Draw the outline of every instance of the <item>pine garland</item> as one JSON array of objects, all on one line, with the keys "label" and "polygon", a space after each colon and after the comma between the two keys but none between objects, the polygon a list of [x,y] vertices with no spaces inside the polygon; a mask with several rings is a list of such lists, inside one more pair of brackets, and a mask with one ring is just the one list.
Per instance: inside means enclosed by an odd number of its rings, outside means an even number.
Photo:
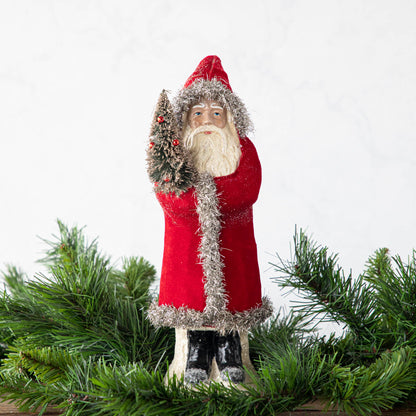
[{"label": "pine garland", "polygon": [[147,151],[148,172],[150,179],[154,184],[156,192],[162,192],[167,194],[172,192],[178,195],[185,191],[192,186],[194,180],[195,172],[190,161],[190,158],[184,147],[182,140],[179,135],[170,101],[165,90],[163,90],[160,95],[153,118],[150,139]]},{"label": "pine garland", "polygon": [[[151,302],[150,287],[155,277],[155,269],[142,258],[125,259],[120,270],[111,265],[110,259],[99,252],[97,242],[88,243],[82,231],[75,227],[70,229],[58,221],[60,236],[53,241],[46,241],[49,248],[43,261],[47,268],[46,275],[38,275],[36,280],[28,281],[23,273],[10,266],[4,274],[7,290],[0,299],[0,323],[6,357],[2,360],[0,370],[0,394],[4,400],[13,400],[21,410],[43,412],[48,405],[58,406],[67,416],[120,415],[128,416],[149,415],[189,415],[192,408],[192,415],[273,415],[292,410],[307,402],[318,398],[327,402],[329,408],[336,408],[350,415],[367,415],[390,408],[405,400],[412,400],[416,391],[416,365],[413,306],[416,302],[415,287],[416,277],[415,254],[406,265],[399,257],[390,258],[386,249],[379,250],[369,260],[367,268],[360,278],[360,287],[336,265],[336,256],[329,254],[327,248],[318,246],[303,233],[295,236],[295,258],[276,267],[288,274],[277,279],[281,285],[300,291],[306,304],[300,307],[301,314],[292,312],[287,316],[277,316],[253,330],[250,337],[251,357],[257,371],[252,384],[243,390],[214,383],[190,389],[181,379],[173,378],[166,384],[164,377],[168,363],[172,357],[174,341],[171,330],[155,330],[146,319],[146,312]],[[309,325],[311,318],[323,313],[346,325],[346,332],[340,337],[319,337]],[[398,301],[398,296],[406,301],[405,306]]]}]

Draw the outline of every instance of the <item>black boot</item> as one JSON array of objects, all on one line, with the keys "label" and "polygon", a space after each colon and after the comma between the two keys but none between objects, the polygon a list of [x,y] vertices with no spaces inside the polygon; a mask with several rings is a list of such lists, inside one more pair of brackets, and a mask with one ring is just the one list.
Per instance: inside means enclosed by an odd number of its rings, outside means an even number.
[{"label": "black boot", "polygon": [[214,353],[213,350],[213,345],[214,331],[188,331],[188,345],[189,343],[187,362],[185,373],[185,380],[187,383],[194,384],[208,380],[209,374]]},{"label": "black boot", "polygon": [[215,356],[218,367],[220,371],[221,378],[225,381],[231,380],[229,381],[236,383],[242,383],[244,380],[244,372],[242,364],[240,338],[238,332],[233,331],[223,336],[216,332],[214,342],[216,346],[215,351]]}]

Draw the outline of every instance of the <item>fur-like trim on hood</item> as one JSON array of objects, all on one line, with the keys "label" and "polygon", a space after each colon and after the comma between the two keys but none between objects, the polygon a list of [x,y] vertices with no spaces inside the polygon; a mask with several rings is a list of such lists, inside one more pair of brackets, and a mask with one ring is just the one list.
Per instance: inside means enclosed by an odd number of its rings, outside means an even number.
[{"label": "fur-like trim on hood", "polygon": [[216,101],[230,111],[236,128],[241,137],[246,137],[248,133],[253,130],[253,126],[247,110],[244,104],[238,96],[227,88],[225,85],[216,79],[210,80],[203,79],[195,81],[190,87],[180,90],[173,102],[173,109],[179,129],[182,130],[183,128],[184,117],[192,106],[203,98],[210,100]]}]

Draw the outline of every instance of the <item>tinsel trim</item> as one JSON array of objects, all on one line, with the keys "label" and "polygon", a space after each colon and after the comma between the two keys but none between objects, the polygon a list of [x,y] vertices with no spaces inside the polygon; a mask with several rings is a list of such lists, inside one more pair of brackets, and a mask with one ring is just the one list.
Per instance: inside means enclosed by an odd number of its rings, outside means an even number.
[{"label": "tinsel trim", "polygon": [[220,311],[225,310],[228,302],[223,279],[223,269],[224,265],[221,258],[220,249],[221,215],[219,209],[219,203],[217,193],[216,185],[212,176],[207,173],[202,173],[199,177],[195,185],[197,201],[197,211],[199,218],[201,240],[199,248],[199,255],[202,265],[204,277],[204,287],[206,299],[206,304],[204,311],[207,316],[214,316]]},{"label": "tinsel trim", "polygon": [[263,322],[272,315],[273,311],[272,303],[268,297],[262,297],[262,305],[242,312],[233,312],[226,310],[219,311],[214,316],[210,316],[205,313],[184,307],[177,308],[169,305],[159,305],[155,300],[150,306],[148,312],[148,316],[152,323],[157,327],[165,326],[178,328],[191,329],[200,329],[203,327],[215,327],[216,330],[222,332],[247,330]]},{"label": "tinsel trim", "polygon": [[251,120],[247,110],[241,99],[218,80],[214,79],[210,81],[202,79],[194,82],[189,88],[180,90],[172,103],[175,116],[180,130],[183,130],[183,115],[187,113],[193,104],[197,103],[202,98],[217,101],[231,112],[236,129],[241,137],[246,137],[249,131],[253,129]]}]

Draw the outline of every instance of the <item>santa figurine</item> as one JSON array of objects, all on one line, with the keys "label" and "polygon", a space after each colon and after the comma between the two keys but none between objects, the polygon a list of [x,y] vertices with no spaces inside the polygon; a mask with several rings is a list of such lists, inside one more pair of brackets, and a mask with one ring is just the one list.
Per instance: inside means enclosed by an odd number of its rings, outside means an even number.
[{"label": "santa figurine", "polygon": [[171,107],[166,93],[162,93],[154,118],[148,153],[148,169],[159,202],[164,212],[165,224],[164,251],[158,300],[151,305],[148,315],[154,325],[176,328],[175,356],[170,368],[170,374],[183,375],[186,382],[192,384],[209,381],[242,383],[248,380],[245,368],[251,368],[248,352],[248,330],[272,315],[272,305],[268,298],[262,297],[256,245],[253,227],[253,205],[258,197],[261,181],[261,166],[254,145],[246,135],[251,126],[249,115],[242,101],[232,90],[227,76],[217,56],[207,56],[200,63],[175,98]]}]

